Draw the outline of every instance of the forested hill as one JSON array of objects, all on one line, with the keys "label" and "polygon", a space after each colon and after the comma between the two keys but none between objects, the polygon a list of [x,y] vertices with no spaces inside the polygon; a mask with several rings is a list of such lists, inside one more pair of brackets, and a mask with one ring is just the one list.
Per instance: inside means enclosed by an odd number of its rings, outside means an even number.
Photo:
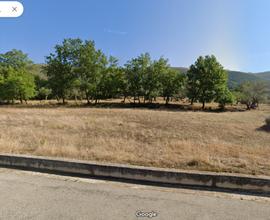
[{"label": "forested hill", "polygon": [[[258,73],[249,73],[237,71],[232,71],[228,70],[228,76],[229,80],[228,83],[230,87],[233,87],[238,85],[246,81],[266,81],[270,83],[270,71],[266,72]],[[181,67],[171,67],[174,69],[181,71],[182,73],[186,73],[188,69],[189,68]]]},{"label": "forested hill", "polygon": [[257,73],[256,76],[262,79],[270,81],[270,71],[265,72]]}]

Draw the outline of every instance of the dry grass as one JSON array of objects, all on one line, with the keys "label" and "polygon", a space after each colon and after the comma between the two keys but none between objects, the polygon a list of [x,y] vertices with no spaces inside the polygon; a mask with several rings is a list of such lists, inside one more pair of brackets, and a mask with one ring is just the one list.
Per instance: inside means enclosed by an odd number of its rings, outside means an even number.
[{"label": "dry grass", "polygon": [[140,109],[69,108],[11,108],[4,107],[0,108],[0,152],[53,156],[88,160],[105,161],[140,165],[187,169],[192,169],[270,175],[270,133],[259,129],[264,125],[265,119],[270,113],[270,106],[263,106],[260,110],[243,112],[226,112],[222,113],[181,111],[164,111]]}]

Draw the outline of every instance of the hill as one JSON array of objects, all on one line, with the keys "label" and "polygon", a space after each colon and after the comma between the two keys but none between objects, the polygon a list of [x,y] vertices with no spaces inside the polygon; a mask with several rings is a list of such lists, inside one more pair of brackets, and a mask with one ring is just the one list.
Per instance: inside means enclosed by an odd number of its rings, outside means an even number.
[{"label": "hill", "polygon": [[270,81],[270,71],[265,72],[257,73],[255,75],[260,78],[264,80],[266,80]]},{"label": "hill", "polygon": [[264,80],[262,79],[256,75],[251,73],[247,73],[238,71],[228,71],[228,81],[229,87],[234,87],[238,85],[247,81],[259,81]]},{"label": "hill", "polygon": [[[232,88],[244,82],[249,81],[265,81],[269,80],[270,82],[270,70],[269,72],[257,73],[258,74],[248,73],[244,72],[227,70],[228,72],[228,83],[229,87],[233,87]],[[185,74],[187,72],[188,68],[182,67],[171,67],[174,69],[180,71],[180,72]]]}]

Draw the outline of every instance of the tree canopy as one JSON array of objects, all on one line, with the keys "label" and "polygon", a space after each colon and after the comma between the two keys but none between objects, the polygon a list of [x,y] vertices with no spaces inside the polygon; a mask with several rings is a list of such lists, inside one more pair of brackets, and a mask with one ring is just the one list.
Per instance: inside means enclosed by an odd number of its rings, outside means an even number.
[{"label": "tree canopy", "polygon": [[96,48],[95,42],[90,40],[84,41],[78,38],[69,38],[63,40],[63,42],[55,46],[53,52],[46,57],[46,64],[38,65],[33,63],[26,54],[19,50],[12,50],[0,55],[0,101],[10,101],[19,100],[22,102],[33,98],[41,100],[51,98],[61,99],[64,104],[69,99],[81,100],[86,99],[88,103],[94,102],[96,103],[103,99],[118,98],[123,98],[124,103],[127,99],[134,103],[151,103],[159,97],[163,97],[166,104],[173,100],[188,98],[192,104],[195,102],[201,102],[204,109],[207,102],[217,102],[223,110],[227,104],[232,104],[236,101],[247,105],[247,109],[257,106],[269,96],[269,84],[262,83],[261,81],[246,82],[235,88],[228,89],[228,75],[222,66],[213,55],[204,57],[200,56],[195,63],[191,65],[186,74],[170,66],[168,59],[161,57],[157,59],[152,59],[149,53],[144,53],[127,61],[124,65],[120,66],[116,57],[106,55],[102,50]]},{"label": "tree canopy", "polygon": [[[203,104],[203,108],[205,107],[205,103],[214,101],[220,99],[220,96],[225,96],[223,95],[228,94],[227,83],[228,76],[227,73],[222,66],[217,60],[215,56],[206,56],[204,57],[200,56],[194,64],[190,66],[190,68],[187,73],[187,88],[188,92],[187,94],[193,104],[194,101],[198,101]],[[223,99],[223,101],[225,100],[227,99]]]}]

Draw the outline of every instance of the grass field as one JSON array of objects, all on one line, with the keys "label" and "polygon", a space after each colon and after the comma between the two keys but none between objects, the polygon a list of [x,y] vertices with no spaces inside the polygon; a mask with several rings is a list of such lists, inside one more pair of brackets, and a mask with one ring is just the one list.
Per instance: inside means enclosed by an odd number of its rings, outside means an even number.
[{"label": "grass field", "polygon": [[0,152],[52,156],[128,164],[173,168],[229,172],[270,175],[270,133],[261,129],[264,124],[265,118],[270,115],[270,107],[265,105],[258,110],[241,112],[222,112],[224,113],[164,110],[109,108],[79,108],[65,107],[37,108],[4,106],[0,108]]}]

